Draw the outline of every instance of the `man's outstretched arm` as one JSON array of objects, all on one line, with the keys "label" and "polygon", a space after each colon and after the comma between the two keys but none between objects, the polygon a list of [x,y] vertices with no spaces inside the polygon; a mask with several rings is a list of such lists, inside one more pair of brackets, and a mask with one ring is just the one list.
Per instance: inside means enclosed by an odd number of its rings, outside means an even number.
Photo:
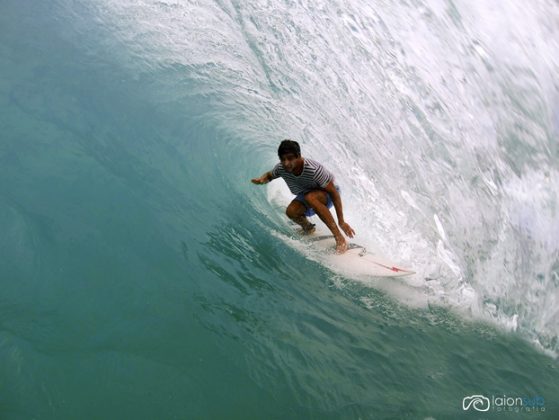
[{"label": "man's outstretched arm", "polygon": [[265,184],[269,182],[274,179],[271,171],[268,171],[260,177],[251,179],[253,180],[250,181],[255,184]]}]

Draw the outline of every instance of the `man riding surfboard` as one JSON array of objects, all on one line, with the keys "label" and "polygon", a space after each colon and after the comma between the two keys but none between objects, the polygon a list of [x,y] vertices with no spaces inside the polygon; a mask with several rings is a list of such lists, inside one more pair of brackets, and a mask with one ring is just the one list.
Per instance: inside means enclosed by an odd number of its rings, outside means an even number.
[{"label": "man riding surfboard", "polygon": [[[334,236],[336,243],[336,253],[344,253],[347,249],[347,243],[339,228],[351,239],[355,233],[348,223],[344,221],[341,196],[338,188],[335,184],[333,174],[316,161],[301,156],[300,147],[296,141],[288,140],[283,140],[278,149],[278,156],[280,161],[272,170],[267,172],[260,177],[250,180],[255,184],[265,184],[279,177],[283,178],[292,193],[296,196],[287,207],[286,213],[289,218],[302,227],[304,233],[309,234],[315,230],[315,225],[309,222],[307,217],[317,214],[330,230]],[[338,223],[337,225],[329,209],[333,205],[336,211]]]}]

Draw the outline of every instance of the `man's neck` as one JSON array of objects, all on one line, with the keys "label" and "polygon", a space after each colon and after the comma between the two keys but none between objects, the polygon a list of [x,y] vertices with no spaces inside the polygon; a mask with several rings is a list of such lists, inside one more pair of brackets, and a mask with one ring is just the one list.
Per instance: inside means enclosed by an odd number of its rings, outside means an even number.
[{"label": "man's neck", "polygon": [[303,172],[304,164],[304,158],[301,157],[300,164],[299,166],[294,169],[293,173],[295,176],[299,176]]}]

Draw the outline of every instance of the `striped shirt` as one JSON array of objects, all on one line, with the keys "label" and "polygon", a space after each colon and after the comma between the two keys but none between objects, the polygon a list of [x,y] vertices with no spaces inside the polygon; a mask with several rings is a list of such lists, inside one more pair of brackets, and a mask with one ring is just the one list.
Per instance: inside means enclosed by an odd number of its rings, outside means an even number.
[{"label": "striped shirt", "polygon": [[332,173],[330,172],[319,163],[311,159],[304,158],[303,172],[298,176],[295,175],[286,171],[281,163],[279,163],[271,170],[272,180],[281,177],[285,180],[291,192],[295,195],[326,187],[334,178]]}]

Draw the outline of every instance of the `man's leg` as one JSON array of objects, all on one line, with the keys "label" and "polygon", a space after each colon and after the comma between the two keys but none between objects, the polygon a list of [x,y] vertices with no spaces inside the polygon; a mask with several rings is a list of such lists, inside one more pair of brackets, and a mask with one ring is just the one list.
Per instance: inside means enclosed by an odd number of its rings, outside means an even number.
[{"label": "man's leg", "polygon": [[327,206],[328,195],[325,191],[319,190],[315,190],[305,194],[305,200],[313,209],[319,217],[327,226],[335,237],[336,243],[336,252],[341,253],[345,252],[347,249],[347,245],[346,241],[338,227],[330,211]]},{"label": "man's leg", "polygon": [[309,222],[305,215],[307,209],[305,205],[300,201],[294,199],[289,205],[286,210],[286,214],[291,220],[300,225],[305,233],[312,233],[315,229],[313,224]]}]

